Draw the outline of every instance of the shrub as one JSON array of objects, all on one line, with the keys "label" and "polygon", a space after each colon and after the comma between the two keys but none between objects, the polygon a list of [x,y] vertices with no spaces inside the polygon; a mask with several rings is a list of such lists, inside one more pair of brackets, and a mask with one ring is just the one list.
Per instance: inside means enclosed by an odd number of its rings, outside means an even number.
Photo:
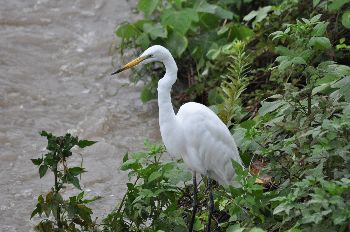
[{"label": "shrub", "polygon": [[48,144],[46,148],[48,152],[40,158],[32,159],[33,164],[38,166],[40,178],[44,177],[48,169],[53,172],[54,180],[54,184],[50,191],[45,195],[39,195],[36,207],[32,213],[31,218],[38,214],[41,218],[44,213],[44,218],[35,226],[35,230],[44,232],[55,231],[93,231],[97,227],[91,217],[92,211],[85,205],[92,202],[99,198],[87,199],[83,196],[86,194],[82,191],[77,195],[69,197],[69,199],[64,199],[61,192],[68,184],[72,184],[77,189],[82,190],[80,185],[78,176],[79,176],[86,171],[82,166],[68,167],[68,158],[74,154],[70,150],[75,146],[82,148],[93,145],[96,142],[85,140],[79,140],[78,138],[68,134],[64,136],[56,136],[43,130],[40,134],[48,139]]}]

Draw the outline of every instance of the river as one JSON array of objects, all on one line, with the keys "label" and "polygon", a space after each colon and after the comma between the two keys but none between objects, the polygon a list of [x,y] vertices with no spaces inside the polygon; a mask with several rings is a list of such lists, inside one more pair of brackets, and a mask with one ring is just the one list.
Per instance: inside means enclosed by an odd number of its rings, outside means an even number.
[{"label": "river", "polygon": [[[157,116],[157,104],[153,102],[144,105],[139,98],[142,85],[130,84],[127,77],[130,71],[116,77],[109,75],[114,67],[122,63],[117,55],[112,59],[111,51],[116,40],[113,31],[119,23],[139,16],[132,13],[136,1],[116,0],[2,0],[0,7],[0,231],[31,231],[38,218],[31,221],[30,216],[38,195],[47,193],[53,181],[51,174],[40,180],[37,169],[29,159],[38,157],[45,152],[46,140],[37,133],[43,129],[59,135],[69,132],[85,139],[96,140],[96,144],[82,152],[84,165],[88,172],[83,175],[81,182],[89,196],[102,196],[104,197],[91,205],[96,217],[101,218],[113,209],[124,193],[127,174],[119,170],[122,155],[128,151],[137,151],[143,148],[143,141],[147,138],[156,141],[160,140]],[[72,160],[76,163],[80,161],[78,156]],[[64,194],[73,192],[69,187]]]}]

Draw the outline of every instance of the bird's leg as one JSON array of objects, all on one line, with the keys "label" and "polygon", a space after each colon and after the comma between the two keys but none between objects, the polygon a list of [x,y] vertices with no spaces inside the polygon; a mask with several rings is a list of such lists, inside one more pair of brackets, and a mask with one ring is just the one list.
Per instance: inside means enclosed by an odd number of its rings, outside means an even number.
[{"label": "bird's leg", "polygon": [[208,177],[208,183],[209,199],[209,204],[208,208],[209,206],[208,219],[207,228],[207,232],[210,232],[211,227],[211,223],[212,215],[214,207],[214,203],[212,189],[212,182],[211,178]]},{"label": "bird's leg", "polygon": [[196,172],[193,172],[193,189],[194,187],[193,194],[193,199],[192,206],[193,208],[191,220],[189,226],[189,232],[192,232],[193,231],[193,227],[195,219],[195,217],[197,209],[197,185],[196,176]]}]

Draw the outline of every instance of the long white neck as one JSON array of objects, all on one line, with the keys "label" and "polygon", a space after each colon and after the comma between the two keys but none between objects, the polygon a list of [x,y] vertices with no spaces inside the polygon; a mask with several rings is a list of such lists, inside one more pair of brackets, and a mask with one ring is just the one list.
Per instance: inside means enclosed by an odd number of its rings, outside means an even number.
[{"label": "long white neck", "polygon": [[159,80],[157,91],[158,89],[158,94],[159,116],[159,121],[161,129],[162,129],[162,125],[163,125],[174,122],[175,120],[175,115],[173,107],[171,101],[171,89],[177,78],[177,66],[172,56],[168,56],[163,62],[164,65],[166,70],[164,77]]}]

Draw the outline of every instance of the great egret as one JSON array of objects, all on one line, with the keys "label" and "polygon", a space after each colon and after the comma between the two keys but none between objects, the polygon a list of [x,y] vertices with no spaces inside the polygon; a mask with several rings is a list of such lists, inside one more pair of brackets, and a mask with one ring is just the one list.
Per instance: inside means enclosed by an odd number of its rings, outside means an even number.
[{"label": "great egret", "polygon": [[162,139],[168,152],[174,156],[181,155],[186,165],[192,170],[193,174],[194,195],[192,216],[189,227],[189,231],[192,231],[197,207],[197,191],[196,172],[208,176],[208,185],[210,202],[207,231],[210,231],[211,218],[213,207],[213,196],[211,190],[211,178],[224,185],[231,184],[235,172],[232,166],[231,159],[242,165],[236,144],[228,129],[215,113],[205,106],[201,104],[193,102],[189,102],[181,106],[177,114],[175,114],[171,101],[171,89],[177,78],[177,73],[178,69],[175,61],[170,52],[166,48],[156,45],[147,49],[137,58],[128,63],[111,75],[121,72],[138,64],[146,64],[152,62],[158,61],[164,64],[166,71],[164,77],[159,80],[158,85],[159,125]]}]

